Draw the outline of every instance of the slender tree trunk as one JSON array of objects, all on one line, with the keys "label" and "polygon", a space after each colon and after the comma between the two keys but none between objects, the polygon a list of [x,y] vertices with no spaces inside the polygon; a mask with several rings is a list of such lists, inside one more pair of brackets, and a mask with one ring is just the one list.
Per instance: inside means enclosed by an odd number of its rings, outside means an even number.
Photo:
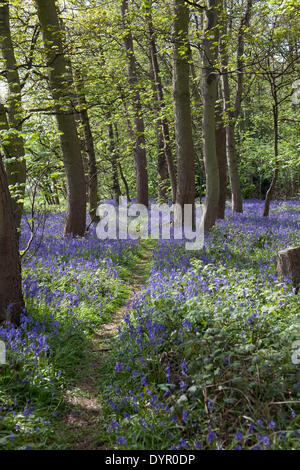
[{"label": "slender tree trunk", "polygon": [[[128,182],[127,181],[123,171],[122,166],[120,162],[120,160],[118,157],[118,167],[121,179],[124,185],[125,190],[127,199],[130,203],[131,200]],[[116,141],[118,149],[118,153],[120,152],[119,137],[117,124],[115,123],[114,127],[115,131]]]},{"label": "slender tree trunk", "polygon": [[275,102],[273,105],[273,114],[274,136],[274,152],[275,166],[271,183],[266,195],[264,207],[263,216],[265,217],[269,216],[271,197],[272,199],[272,194],[276,185],[279,173],[278,147],[278,107],[276,97],[276,91],[275,93]]},{"label": "slender tree trunk", "polygon": [[232,212],[243,212],[243,205],[239,171],[235,148],[234,133],[234,123],[233,125],[234,117],[231,108],[232,104],[231,103],[228,75],[228,63],[227,52],[223,51],[221,52],[222,72],[222,90],[224,106],[224,110],[227,120],[225,130],[226,128],[226,151],[232,197]]},{"label": "slender tree trunk", "polygon": [[81,124],[83,128],[86,152],[88,157],[88,186],[89,213],[92,221],[96,223],[99,219],[96,213],[98,205],[98,183],[97,170],[96,157],[93,136],[91,131],[90,122],[88,114],[84,87],[84,83],[79,71],[76,68],[74,75],[79,107],[79,113]]},{"label": "slender tree trunk", "polygon": [[[169,188],[168,167],[165,153],[164,138],[163,136],[162,121],[159,116],[159,118],[155,120],[154,126],[155,125],[157,148],[157,169],[158,191],[158,196],[157,200],[161,202],[168,202],[169,196]],[[156,116],[160,114],[160,110],[156,85],[155,83],[153,67],[150,60],[150,68],[151,84],[154,95],[154,109]]]},{"label": "slender tree trunk", "polygon": [[[192,59],[192,55],[190,46],[189,44],[190,56],[191,57],[190,64],[190,70],[193,83],[192,90],[192,94],[194,98],[194,103],[196,107],[200,110],[202,107],[201,80],[197,76],[193,60]],[[197,164],[195,168],[196,176],[198,179],[196,191],[197,196],[197,188],[199,192],[200,200],[201,202],[202,198],[205,178],[205,166],[202,153],[202,148],[201,150],[201,156],[199,152],[195,152],[195,157]],[[194,128],[200,124],[202,130],[202,123],[200,117],[200,112],[199,114],[199,123],[195,123],[194,124]],[[196,21],[196,29],[203,29],[203,20],[200,28],[199,27],[198,21]],[[200,53],[200,59],[202,62],[202,56]]]},{"label": "slender tree trunk", "polygon": [[145,132],[140,95],[137,87],[138,81],[136,66],[136,62],[133,45],[133,39],[131,31],[128,8],[128,0],[122,0],[121,11],[124,34],[124,44],[128,67],[128,75],[129,83],[132,88],[132,103],[134,111],[134,118],[136,138],[135,153],[134,151],[135,159],[136,180],[137,188],[137,202],[146,206],[148,206],[148,176],[146,154]]},{"label": "slender tree trunk", "polygon": [[[244,46],[245,30],[249,26],[252,9],[253,0],[247,0],[245,12],[240,24],[237,40],[237,58],[236,62],[237,72],[237,81],[235,93],[235,100],[233,104],[231,101],[228,74],[228,56],[224,40],[220,40],[220,47],[222,70],[222,79],[223,89],[224,109],[227,117],[226,134],[226,148],[229,173],[232,195],[232,212],[243,212],[243,205],[240,181],[234,136],[235,125],[239,115],[240,111],[243,88]],[[225,25],[223,29],[223,35],[228,31]]]},{"label": "slender tree trunk", "polygon": [[130,194],[129,189],[129,187],[126,179],[120,162],[118,162],[118,167],[123,184],[124,184],[126,195],[128,202],[131,202]]},{"label": "slender tree trunk", "polygon": [[59,190],[57,183],[57,179],[56,178],[52,178],[52,189],[54,196],[53,195],[54,203],[55,205],[59,205],[60,203],[58,194]]},{"label": "slender tree trunk", "polygon": [[159,181],[158,184],[158,196],[160,202],[168,202],[168,184],[169,186],[168,177],[168,169],[167,162],[165,156],[165,151],[164,140],[161,127],[157,121],[156,125],[157,143],[158,152],[157,165]]},{"label": "slender tree trunk", "polygon": [[[20,132],[22,131],[22,118],[23,111],[21,97],[21,85],[11,36],[9,16],[9,0],[0,0],[0,44],[5,70],[5,75],[7,79],[9,93],[8,96],[8,106],[7,119],[2,107],[0,127],[3,129],[13,129]],[[26,164],[24,158],[25,153],[23,139],[18,134],[10,135],[10,143],[3,146],[6,158],[11,159],[11,162],[6,163],[6,168],[9,186],[13,186],[12,191],[13,195],[12,200],[14,220],[17,229],[20,228],[23,206],[23,202],[25,192],[26,176]]]},{"label": "slender tree trunk", "polygon": [[14,220],[12,202],[9,192],[7,177],[0,155],[0,322],[9,319],[17,324],[24,305],[21,282],[21,270],[18,247],[18,238]]},{"label": "slender tree trunk", "polygon": [[121,195],[120,184],[119,186],[118,169],[118,160],[116,152],[115,145],[113,127],[112,123],[108,123],[109,150],[112,168],[113,180],[113,188],[112,186],[115,201],[119,204],[119,199]]},{"label": "slender tree trunk", "polygon": [[86,187],[79,139],[77,132],[74,114],[74,107],[72,101],[74,99],[73,84],[71,71],[67,67],[67,61],[65,57],[60,26],[56,7],[55,0],[35,0],[37,7],[39,20],[43,37],[45,48],[45,53],[49,70],[49,80],[50,88],[54,102],[58,127],[61,134],[60,137],[67,183],[67,209],[65,227],[65,234],[69,234],[82,236],[85,232],[86,222]]},{"label": "slender tree trunk", "polygon": [[[177,149],[177,182],[176,203],[183,209],[185,204],[190,204],[194,205],[195,193],[194,144],[193,146],[192,125],[191,108],[190,101],[188,39],[189,19],[189,10],[185,0],[174,0],[174,54],[173,77],[173,90],[175,121],[175,133]],[[179,222],[178,215],[175,211],[175,225]]]},{"label": "slender tree trunk", "polygon": [[219,0],[207,0],[206,5],[204,25],[203,56],[202,88],[203,110],[203,150],[205,166],[206,178],[205,212],[204,213],[204,229],[206,233],[215,223],[217,217],[219,204],[219,169],[216,148],[216,134],[215,107],[217,95],[217,73],[215,69],[216,49],[214,45],[216,36],[215,29],[217,22],[219,4]]},{"label": "slender tree trunk", "polygon": [[246,29],[249,25],[252,12],[253,0],[247,0],[244,17],[242,17],[238,33],[237,42],[237,57],[236,61],[237,75],[237,80],[235,96],[235,102],[234,106],[235,110],[235,120],[239,116],[241,107],[243,89],[244,73],[243,75],[244,61],[244,56],[245,34]]},{"label": "slender tree trunk", "polygon": [[147,10],[147,23],[149,36],[149,40],[151,59],[151,65],[155,82],[155,87],[158,104],[158,114],[164,116],[157,122],[161,126],[164,146],[164,153],[167,164],[171,187],[172,195],[172,202],[175,203],[176,199],[176,175],[170,140],[169,124],[165,114],[165,105],[164,92],[160,72],[156,42],[152,19],[152,1],[150,1]]},{"label": "slender tree trunk", "polygon": [[217,219],[224,219],[225,217],[226,200],[227,190],[227,175],[226,152],[226,132],[222,118],[219,103],[216,108],[216,128],[215,133],[216,147],[216,151],[218,163],[219,173],[219,199],[217,215]]}]

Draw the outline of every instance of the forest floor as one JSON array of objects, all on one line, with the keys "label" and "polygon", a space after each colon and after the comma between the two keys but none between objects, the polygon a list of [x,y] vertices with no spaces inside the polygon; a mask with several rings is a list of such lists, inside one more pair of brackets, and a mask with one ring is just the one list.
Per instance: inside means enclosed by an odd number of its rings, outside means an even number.
[{"label": "forest floor", "polygon": [[[273,202],[269,219],[261,217],[263,201],[244,201],[245,214],[232,215],[228,204],[226,219],[218,222],[206,239],[202,250],[189,252],[181,241],[159,240],[109,240],[100,242],[93,231],[80,240],[63,237],[64,213],[48,214],[45,228],[34,240],[31,250],[23,260],[23,284],[26,309],[18,326],[8,323],[0,326],[0,338],[7,346],[7,367],[0,369],[0,449],[13,450],[117,449],[148,450],[208,449],[213,450],[252,449],[300,449],[300,372],[293,351],[300,332],[300,299],[289,280],[282,281],[276,277],[276,259],[279,250],[300,244],[300,202]],[[25,247],[31,233],[23,220],[21,246]]]},{"label": "forest floor", "polygon": [[103,381],[105,372],[103,366],[106,361],[107,353],[111,352],[112,342],[118,332],[118,328],[122,322],[126,312],[130,310],[133,298],[143,291],[145,283],[148,277],[151,265],[152,245],[148,243],[144,245],[140,254],[138,263],[130,268],[131,278],[126,280],[130,288],[131,292],[127,300],[123,306],[117,309],[110,322],[97,328],[91,341],[91,348],[87,350],[84,359],[81,364],[80,370],[76,372],[77,379],[75,384],[67,390],[65,394],[66,408],[62,418],[61,422],[57,423],[54,440],[59,447],[63,442],[63,448],[73,450],[105,450],[106,448],[99,438],[101,435],[101,427],[105,426],[102,410],[102,395],[101,384]]}]

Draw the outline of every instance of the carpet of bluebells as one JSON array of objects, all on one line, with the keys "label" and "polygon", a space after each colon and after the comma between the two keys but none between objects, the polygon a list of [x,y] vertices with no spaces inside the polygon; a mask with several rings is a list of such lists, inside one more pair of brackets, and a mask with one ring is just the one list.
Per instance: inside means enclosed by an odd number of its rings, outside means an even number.
[{"label": "carpet of bluebells", "polygon": [[[44,448],[53,433],[53,426],[60,412],[65,388],[74,378],[75,371],[85,356],[86,349],[90,346],[88,341],[94,330],[110,320],[111,316],[125,301],[129,292],[124,279],[127,275],[126,266],[133,257],[136,241],[99,241],[94,230],[84,238],[78,239],[63,237],[64,213],[43,215],[33,242],[23,259],[22,267],[24,296],[26,301],[26,310],[21,317],[20,325],[16,326],[9,323],[0,326],[0,340],[5,342],[7,350],[7,366],[0,369],[0,449],[25,449]],[[22,227],[21,250],[25,248],[30,238],[28,217],[24,217]]]},{"label": "carpet of bluebells", "polygon": [[[300,298],[288,279],[278,280],[275,274],[276,254],[279,249],[300,244],[300,201],[273,202],[270,218],[262,218],[262,201],[246,201],[244,214],[232,216],[228,205],[226,219],[217,223],[200,251],[186,251],[181,241],[154,241],[150,275],[143,291],[134,297],[103,367],[99,393],[103,395],[103,408],[105,427],[99,425],[99,437],[109,449],[300,449],[300,377],[299,366],[292,362],[293,342],[300,338]],[[49,449],[54,428],[61,418],[65,390],[84,354],[95,329],[110,321],[111,316],[127,300],[130,284],[129,265],[138,261],[134,258],[142,244],[138,241],[99,241],[92,230],[82,239],[63,238],[63,214],[48,214],[23,261],[23,281],[26,309],[17,327],[8,323],[0,326],[0,338],[7,346],[7,366],[0,369],[0,449]],[[24,218],[22,229],[21,249],[25,247],[30,235]]]},{"label": "carpet of bluebells", "polygon": [[292,364],[292,342],[300,338],[300,297],[288,280],[277,281],[275,264],[277,251],[288,246],[300,245],[300,203],[273,203],[270,218],[262,218],[262,202],[245,202],[244,215],[227,215],[225,221],[220,221],[206,240],[205,248],[198,253],[185,251],[183,244],[160,241],[154,249],[153,264],[145,291],[136,297],[119,332],[119,338],[115,346],[113,366],[114,379],[108,384],[106,392],[108,425],[106,431],[112,447],[139,449],[300,449],[299,432],[300,375],[299,366]]}]

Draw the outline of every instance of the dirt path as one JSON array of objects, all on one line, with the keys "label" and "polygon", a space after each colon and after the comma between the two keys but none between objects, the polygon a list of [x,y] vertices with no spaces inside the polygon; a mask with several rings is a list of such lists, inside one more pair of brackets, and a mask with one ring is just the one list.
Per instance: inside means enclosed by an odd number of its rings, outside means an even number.
[{"label": "dirt path", "polygon": [[111,350],[111,340],[117,333],[120,324],[135,295],[142,291],[149,272],[149,261],[153,252],[148,248],[144,252],[139,262],[134,268],[130,285],[132,292],[126,304],[117,311],[113,317],[110,323],[104,325],[96,332],[92,342],[92,349],[84,359],[82,370],[79,371],[79,378],[75,386],[66,393],[67,410],[63,420],[64,422],[63,429],[58,430],[57,443],[62,439],[62,449],[85,450],[96,450],[105,449],[103,443],[99,441],[99,428],[101,424],[102,409],[100,399],[99,383],[101,380],[101,366],[105,360],[105,356]]}]

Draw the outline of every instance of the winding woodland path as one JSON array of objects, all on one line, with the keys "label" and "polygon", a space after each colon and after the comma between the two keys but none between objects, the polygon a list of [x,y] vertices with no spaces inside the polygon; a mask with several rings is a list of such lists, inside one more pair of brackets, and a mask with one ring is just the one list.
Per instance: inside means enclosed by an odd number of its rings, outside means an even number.
[{"label": "winding woodland path", "polygon": [[79,450],[105,450],[104,444],[99,440],[100,428],[105,426],[102,410],[101,399],[102,394],[99,385],[103,371],[103,366],[107,354],[111,349],[111,340],[117,334],[118,328],[130,306],[133,299],[138,293],[143,291],[145,282],[149,274],[152,250],[148,246],[143,252],[139,262],[132,271],[132,277],[129,286],[132,292],[125,305],[118,310],[112,318],[110,323],[104,324],[96,331],[92,340],[92,348],[83,359],[81,369],[78,373],[78,379],[75,385],[71,389],[66,392],[65,397],[67,404],[66,412],[57,430],[55,438],[56,443],[61,442],[60,448],[64,449]]}]

